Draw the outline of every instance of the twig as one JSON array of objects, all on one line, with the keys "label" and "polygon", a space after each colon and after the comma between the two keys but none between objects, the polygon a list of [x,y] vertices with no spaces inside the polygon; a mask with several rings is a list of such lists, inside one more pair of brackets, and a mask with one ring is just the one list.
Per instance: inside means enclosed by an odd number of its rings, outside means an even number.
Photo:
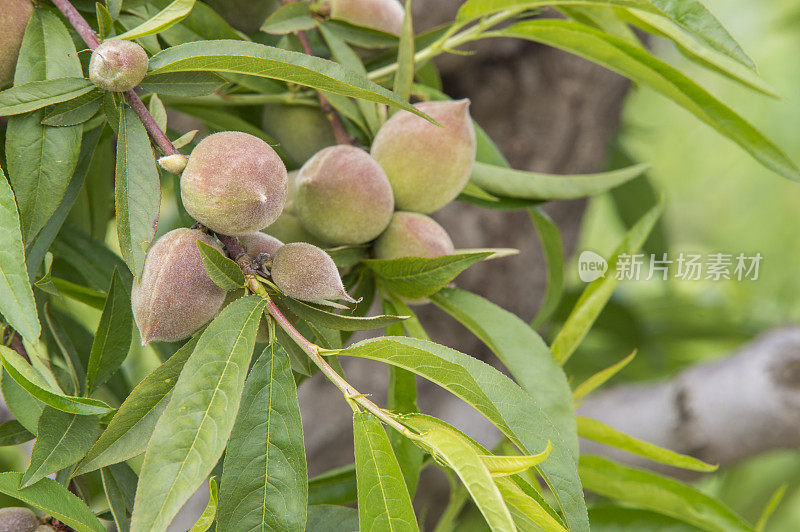
[{"label": "twig", "polygon": [[90,49],[94,50],[100,43],[96,33],[78,11],[74,7],[69,0],[52,0],[54,4],[65,17]]},{"label": "twig", "polygon": [[153,141],[159,148],[165,156],[174,155],[179,153],[178,151],[166,135],[161,129],[142,101],[136,93],[134,88],[123,93],[126,100],[131,108],[138,116]]},{"label": "twig", "polygon": [[[335,138],[338,144],[352,144],[351,139],[344,126],[338,114],[333,108],[327,99],[319,92],[317,92],[321,110],[328,119],[332,127]],[[314,54],[307,36],[305,32],[301,30],[295,33],[300,41],[305,53],[313,57]]]}]

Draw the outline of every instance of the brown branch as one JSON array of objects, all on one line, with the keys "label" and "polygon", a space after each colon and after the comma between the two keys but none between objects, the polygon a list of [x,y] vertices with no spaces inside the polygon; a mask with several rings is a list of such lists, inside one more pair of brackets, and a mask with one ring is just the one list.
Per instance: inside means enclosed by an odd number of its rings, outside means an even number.
[{"label": "brown branch", "polygon": [[[326,116],[330,123],[333,130],[334,136],[338,144],[352,144],[352,141],[343,124],[338,114],[333,108],[327,99],[318,91],[317,94],[322,112]],[[315,56],[307,36],[305,32],[301,30],[295,33],[300,41],[305,53],[311,56]]]},{"label": "brown branch", "polygon": [[179,153],[167,136],[158,125],[155,120],[137,94],[133,88],[123,93],[126,100],[131,108],[138,116],[153,141],[159,148],[165,156],[174,155]]}]

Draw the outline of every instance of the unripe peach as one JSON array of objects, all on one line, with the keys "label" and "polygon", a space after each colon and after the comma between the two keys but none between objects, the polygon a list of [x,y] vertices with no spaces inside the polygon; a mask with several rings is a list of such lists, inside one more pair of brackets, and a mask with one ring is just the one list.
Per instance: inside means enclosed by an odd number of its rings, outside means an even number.
[{"label": "unripe peach", "polygon": [[148,68],[148,58],[144,49],[138,44],[134,42],[120,39],[110,39],[100,44],[92,53],[89,65],[89,79],[100,88],[108,91],[123,92],[131,89],[138,85],[145,76]]},{"label": "unripe peach", "polygon": [[252,258],[256,258],[262,254],[266,254],[271,257],[274,256],[278,249],[284,245],[280,240],[272,236],[262,232],[258,232],[239,237],[239,241],[243,246],[248,255]]},{"label": "unripe peach", "polygon": [[379,259],[392,259],[402,257],[414,257],[433,258],[453,254],[454,246],[448,234],[443,227],[431,218],[422,214],[410,212],[395,212],[391,222],[386,230],[376,241],[374,247],[375,257]]},{"label": "unripe peach", "polygon": [[188,213],[204,225],[219,233],[236,236],[250,234],[265,228],[277,219],[283,209],[287,193],[287,171],[279,156],[268,144],[259,138],[246,133],[229,131],[212,134],[201,141],[193,150],[180,179],[182,202]]},{"label": "unripe peach", "polygon": [[319,108],[296,105],[265,105],[262,114],[262,127],[264,131],[275,139],[286,154],[298,165],[302,165],[317,152],[325,147],[335,145],[336,141],[330,123]]},{"label": "unripe peach", "polygon": [[134,317],[140,332],[143,346],[152,340],[175,341],[189,337],[216,316],[225,299],[226,291],[213,283],[206,273],[197,245],[198,240],[221,251],[221,246],[208,235],[200,230],[181,228],[169,232],[157,240],[148,251],[141,278],[132,288],[132,305]]},{"label": "unripe peach", "polygon": [[0,532],[34,532],[39,525],[39,522],[34,512],[27,508],[23,507],[8,507],[0,509]]},{"label": "unripe peach", "polygon": [[15,68],[20,48],[26,27],[33,11],[33,5],[30,0],[0,0],[0,46],[0,88],[4,87],[12,82]]},{"label": "unripe peach", "polygon": [[400,35],[403,26],[404,12],[402,4],[397,0],[325,0],[322,4],[325,10],[329,10],[331,19],[342,20],[351,24],[378,30],[395,35]]},{"label": "unripe peach", "polygon": [[326,148],[317,153],[301,168],[294,184],[294,211],[304,228],[322,240],[338,245],[366,243],[374,239],[388,226],[394,207],[392,188],[381,166],[364,150],[348,145],[339,145]]},{"label": "unripe peach", "polygon": [[296,299],[307,301],[313,301],[343,299],[354,302],[345,290],[337,268],[331,257],[323,250],[311,244],[298,242],[287,244],[278,249],[272,261],[271,274],[273,282],[286,295]]},{"label": "unripe peach", "polygon": [[381,127],[374,140],[371,150],[372,155],[385,171],[393,187],[396,209],[424,213],[436,211],[450,202],[459,194],[469,180],[476,153],[476,139],[474,129],[469,113],[469,100],[439,101],[418,103],[415,107],[435,119],[442,127],[437,126],[418,116],[406,111],[397,112]]}]

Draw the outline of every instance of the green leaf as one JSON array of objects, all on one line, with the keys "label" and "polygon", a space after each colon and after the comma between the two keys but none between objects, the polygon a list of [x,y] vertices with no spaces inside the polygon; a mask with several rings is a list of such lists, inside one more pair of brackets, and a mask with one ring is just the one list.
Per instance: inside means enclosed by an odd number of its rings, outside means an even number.
[{"label": "green leaf", "polygon": [[656,7],[664,14],[677,24],[703,41],[712,48],[736,60],[755,71],[755,66],[753,62],[744,52],[739,45],[711,12],[698,0],[681,0],[677,2],[673,0],[648,0],[649,3]]},{"label": "green leaf", "polygon": [[351,316],[335,314],[313,305],[289,298],[280,297],[280,300],[291,312],[308,321],[331,329],[343,331],[365,331],[383,328],[396,323],[402,322],[407,316],[382,315],[367,317]]},{"label": "green leaf", "polygon": [[552,447],[548,441],[548,445],[544,451],[533,455],[521,455],[517,456],[503,455],[492,455],[482,454],[479,456],[490,473],[493,477],[514,475],[525,471],[541,463],[548,457]]},{"label": "green leaf", "polygon": [[133,506],[138,478],[128,465],[123,463],[101,468],[101,477],[104,491],[118,532],[129,532],[129,516]]},{"label": "green leaf", "polygon": [[158,219],[160,199],[160,184],[158,171],[148,135],[144,127],[132,109],[123,104],[121,108],[117,146],[117,157],[115,179],[115,199],[117,230],[122,255],[135,278],[140,277],[144,264],[146,247],[152,240],[155,233]]},{"label": "green leaf", "polygon": [[419,530],[409,494],[400,468],[382,424],[371,413],[354,413],[353,419],[358,497],[358,505],[360,528],[361,532],[384,531]]},{"label": "green leaf", "polygon": [[33,241],[28,245],[26,264],[29,276],[35,275],[62,226],[83,185],[103,128],[97,128],[91,132],[87,133],[82,140],[78,162],[72,177],[61,201],[50,219]]},{"label": "green leaf", "polygon": [[162,74],[151,74],[145,77],[139,85],[143,90],[152,93],[187,97],[192,96],[200,96],[212,94],[222,88],[227,81],[212,72],[175,72]]},{"label": "green leaf", "polygon": [[98,24],[98,35],[101,41],[107,38],[113,30],[114,19],[113,18],[107,7],[99,2],[95,2],[95,6],[96,16]]},{"label": "green leaf", "polygon": [[35,436],[21,425],[18,420],[11,420],[0,424],[0,447],[3,447],[17,445],[32,440]]},{"label": "green leaf", "polygon": [[229,40],[213,40],[182,44],[165,50],[152,57],[150,63],[150,74],[187,71],[209,71],[245,74],[290,82],[351,97],[360,98],[401,108],[428,119],[426,115],[384,88],[342,67],[336,63],[316,57],[250,42]]},{"label": "green leaf", "polygon": [[638,455],[654,461],[672,466],[695,471],[708,472],[717,470],[718,466],[710,464],[689,456],[674,452],[621,432],[599,421],[585,417],[577,416],[578,436]]},{"label": "green leaf", "polygon": [[693,488],[679,482],[654,473],[626,467],[601,457],[584,455],[580,459],[580,474],[586,488],[599,494],[619,501],[627,506],[649,510],[678,519],[704,530],[718,532],[752,531],[751,527],[741,518],[719,501]]},{"label": "green leaf", "polygon": [[491,256],[490,252],[456,254],[434,258],[407,257],[395,259],[373,259],[365,260],[364,264],[374,272],[384,286],[393,293],[400,296],[414,299],[428,296],[436,292],[449,283],[463,271],[474,264]]},{"label": "green leaf", "polygon": [[[313,505],[332,504],[349,504],[357,501],[357,484],[354,464],[330,470],[315,477],[309,480],[309,490],[308,494],[310,509]],[[309,513],[309,526],[311,521],[311,516]]]},{"label": "green leaf", "polygon": [[103,310],[106,302],[106,294],[59,278],[52,278],[53,285],[60,294],[85,304],[98,310]]},{"label": "green leaf", "polygon": [[44,477],[67,467],[78,461],[94,443],[100,432],[99,423],[97,417],[71,414],[46,406],[39,419],[36,440],[32,450],[30,463],[21,480],[21,487],[26,487],[34,484]]},{"label": "green leaf", "polygon": [[241,404],[224,457],[217,530],[279,530],[289,532],[305,530],[307,497],[307,471],[301,419],[296,387],[287,353],[274,340],[262,353],[252,368],[246,382]]},{"label": "green leaf", "polygon": [[0,382],[0,390],[7,408],[26,430],[34,435],[37,430],[38,420],[44,408],[44,404],[36,399],[32,399],[30,394],[10,377],[8,373],[3,370]]},{"label": "green leaf", "polygon": [[312,505],[308,507],[308,524],[306,530],[307,532],[354,531],[358,530],[359,526],[358,514],[355,509],[341,506],[325,505]]},{"label": "green leaf", "polygon": [[576,175],[553,175],[517,170],[475,162],[470,181],[485,191],[495,195],[526,200],[541,200],[572,199],[601,194],[640,175],[649,168],[649,164],[641,164],[618,170],[596,174]]},{"label": "green leaf", "polygon": [[435,459],[454,470],[461,480],[484,517],[492,531],[516,531],[511,515],[494,481],[490,472],[475,446],[459,432],[438,421],[426,416],[412,415],[404,417],[402,421],[420,432],[417,442],[431,453]]},{"label": "green leaf", "polygon": [[86,381],[89,394],[107,381],[119,368],[127,356],[130,349],[133,318],[130,302],[130,295],[116,268],[111,283],[89,357]]},{"label": "green leaf", "polygon": [[504,500],[519,530],[536,530],[540,528],[548,532],[567,532],[558,519],[552,515],[535,499],[529,495],[513,480],[509,478],[499,478],[495,477],[494,481]]},{"label": "green leaf", "polygon": [[403,25],[398,46],[398,50],[397,59],[398,69],[395,75],[394,84],[393,88],[395,93],[404,100],[408,100],[410,96],[414,79],[415,65],[414,60],[415,48],[413,23],[411,5],[412,7],[412,0],[406,0],[405,5],[405,13]]},{"label": "green leaf", "polygon": [[121,39],[133,40],[141,37],[158,33],[165,30],[184,19],[191,11],[196,0],[175,0],[167,6],[153,17],[136,27],[117,36],[116,38]]},{"label": "green leaf", "polygon": [[432,302],[455,318],[486,344],[508,369],[520,385],[528,392],[558,430],[562,440],[568,444],[574,456],[578,456],[578,441],[574,415],[572,393],[563,370],[539,335],[517,316],[479,296],[457,288],[445,288],[431,298]]},{"label": "green leaf", "polygon": [[34,342],[39,338],[41,327],[38,318],[33,293],[28,276],[25,263],[25,255],[16,204],[13,192],[0,167],[0,271],[2,275],[0,282],[0,312],[7,323],[29,341]]},{"label": "green leaf", "polygon": [[105,528],[90,509],[84,502],[55,481],[48,478],[43,479],[31,486],[23,488],[19,488],[22,473],[14,472],[0,473],[0,492],[39,509],[55,518],[79,532],[105,532]]},{"label": "green leaf", "polygon": [[293,2],[284,5],[271,14],[261,26],[260,31],[271,34],[278,35],[288,34],[293,32],[313,29],[317,25],[313,17],[312,19],[310,5],[305,2]]},{"label": "green leaf", "polygon": [[510,10],[518,11],[539,9],[548,6],[577,5],[612,7],[635,7],[645,9],[656,10],[650,5],[649,0],[467,0],[460,8],[457,15],[457,20],[465,22],[484,17],[501,11]]},{"label": "green leaf", "polygon": [[75,475],[81,475],[109,465],[119,463],[144,453],[157,421],[166,407],[172,391],[184,365],[196,347],[199,336],[195,335],[173,355],[147,376],[134,388],[115,414],[100,437],[75,470]]},{"label": "green leaf", "polygon": [[35,81],[17,85],[0,93],[0,116],[16,115],[32,111],[50,105],[71,100],[90,92],[94,89],[94,85],[87,79],[80,77],[65,77],[63,78]]},{"label": "green leaf", "polygon": [[198,240],[197,245],[203,264],[207,274],[214,283],[224,290],[231,291],[244,287],[245,283],[245,277],[237,263],[225,256],[215,248]]},{"label": "green leaf", "polygon": [[167,127],[167,112],[163,103],[157,94],[152,94],[147,108],[158,126],[162,131],[166,131]]},{"label": "green leaf", "polygon": [[359,357],[380,361],[409,370],[443,387],[472,406],[492,422],[516,445],[524,452],[538,452],[545,448],[549,439],[553,446],[549,459],[539,466],[573,530],[588,530],[587,515],[580,482],[577,475],[576,464],[569,446],[563,441],[556,428],[530,395],[507,377],[479,360],[444,346],[417,339],[397,337],[367,339],[337,353],[341,355]]},{"label": "green leaf", "polygon": [[767,504],[764,508],[761,515],[758,520],[754,529],[757,532],[763,532],[769,519],[772,515],[782,500],[788,488],[788,482],[785,482],[777,488],[770,498]]},{"label": "green leaf", "polygon": [[[6,138],[6,155],[9,180],[15,194],[22,224],[23,243],[29,243],[44,226],[57,208],[63,197],[78,160],[82,130],[82,126],[64,127],[51,127],[40,124],[46,111],[39,109],[27,114],[13,117],[8,122]],[[70,35],[58,17],[52,12],[36,9],[27,27],[17,63],[15,81],[17,85],[66,77],[81,77],[82,73],[80,62]]]},{"label": "green leaf", "polygon": [[595,62],[629,78],[633,81],[648,86],[682,106],[723,135],[737,143],[763,165],[782,176],[794,180],[800,180],[800,170],[783,152],[748,122],[678,70],[652,56],[645,50],[585,25],[561,20],[547,19],[536,19],[515,24],[496,34],[508,37],[518,37],[549,45],[575,54]]},{"label": "green leaf", "polygon": [[[188,42],[216,39],[244,39],[243,35],[234,29],[213,9],[205,3],[201,2],[195,4],[190,14],[179,23],[171,27],[158,36],[171,46]],[[152,4],[159,8],[164,7],[168,4],[169,0],[151,0]]]},{"label": "green leaf", "polygon": [[261,315],[266,302],[257,296],[249,296],[235,301],[223,309],[202,334],[194,351],[182,370],[166,409],[157,422],[146,451],[139,482],[131,525],[132,532],[141,532],[165,529],[183,505],[200,485],[220,458],[232,429],[239,405]]},{"label": "green leaf", "polygon": [[636,349],[631,354],[609,367],[591,376],[573,390],[573,400],[578,401],[593,391],[601,386],[620,371],[626,367],[630,361],[632,361],[636,354]]},{"label": "green leaf", "polygon": [[84,123],[94,116],[98,111],[102,103],[103,92],[95,89],[75,99],[55,105],[48,110],[41,123],[50,126],[71,126]]},{"label": "green leaf", "polygon": [[554,339],[551,345],[551,350],[557,361],[563,365],[569,358],[586,335],[609,299],[619,281],[616,277],[616,268],[618,256],[622,254],[633,254],[639,249],[646,239],[662,212],[663,205],[660,201],[656,206],[646,213],[628,232],[612,258],[608,261],[609,267],[604,277],[600,277],[591,283],[585,288],[563,326]]},{"label": "green leaf", "polygon": [[678,25],[660,16],[639,10],[628,9],[625,18],[635,25],[653,34],[662,36],[670,39],[677,45],[678,49],[684,56],[697,63],[757,91],[774,98],[779,97],[773,88],[767,83],[754,71],[752,63],[742,63],[737,59],[716,50],[690,34]]},{"label": "green leaf", "polygon": [[212,525],[214,521],[217,509],[218,498],[217,491],[218,493],[216,479],[213,476],[209,481],[209,501],[206,507],[196,523],[188,532],[206,532]]},{"label": "green leaf", "polygon": [[564,251],[561,237],[558,227],[544,211],[537,207],[529,210],[529,214],[536,229],[541,242],[547,268],[547,277],[545,293],[538,311],[530,324],[532,328],[537,329],[546,323],[557,309],[563,295],[564,287]]},{"label": "green leaf", "polygon": [[111,407],[104,402],[96,399],[68,396],[64,395],[59,391],[55,391],[36,372],[21,356],[14,351],[4,346],[0,346],[0,356],[4,368],[13,379],[32,396],[46,405],[65,412],[83,415],[102,415],[112,411]]}]

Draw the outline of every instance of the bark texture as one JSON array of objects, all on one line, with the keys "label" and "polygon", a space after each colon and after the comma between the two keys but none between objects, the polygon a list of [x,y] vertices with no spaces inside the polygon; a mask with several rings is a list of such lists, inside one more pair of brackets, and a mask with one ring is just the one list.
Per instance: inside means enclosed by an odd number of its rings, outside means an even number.
[{"label": "bark texture", "polygon": [[[723,465],[775,449],[797,447],[800,443],[800,327],[793,326],[774,330],[764,334],[732,355],[721,360],[691,368],[665,382],[647,385],[623,385],[590,397],[578,411],[580,415],[596,419],[626,433],[678,452],[691,455],[708,462]],[[581,452],[605,455],[628,464],[656,469],[678,476],[691,477],[691,473],[666,466],[659,466],[640,457],[585,440],[581,444]]]}]

